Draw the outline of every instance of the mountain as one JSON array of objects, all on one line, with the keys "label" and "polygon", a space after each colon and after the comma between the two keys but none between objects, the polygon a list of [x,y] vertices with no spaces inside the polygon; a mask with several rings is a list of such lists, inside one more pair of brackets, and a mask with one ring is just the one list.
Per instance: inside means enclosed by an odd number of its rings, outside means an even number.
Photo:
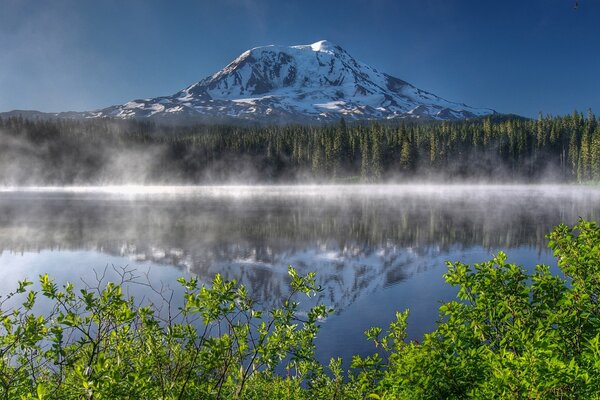
[{"label": "mountain", "polygon": [[289,122],[317,122],[338,120],[342,117],[349,120],[395,119],[400,118],[446,120],[456,120],[496,114],[493,109],[475,108],[459,103],[451,102],[416,87],[402,80],[381,72],[357,60],[339,46],[327,41],[320,41],[309,45],[285,46],[263,46],[246,51],[220,71],[170,96],[136,100],[91,112],[53,114],[58,117],[108,117],[121,119],[140,118],[152,118],[172,120],[199,119],[216,121],[239,120],[282,123]]}]

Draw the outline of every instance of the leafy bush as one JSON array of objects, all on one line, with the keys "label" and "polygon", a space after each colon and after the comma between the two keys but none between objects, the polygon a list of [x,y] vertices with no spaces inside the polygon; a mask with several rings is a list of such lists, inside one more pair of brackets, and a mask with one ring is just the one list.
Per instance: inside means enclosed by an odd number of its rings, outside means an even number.
[{"label": "leafy bush", "polygon": [[[215,277],[210,288],[198,285],[197,279],[179,280],[186,290],[184,306],[173,313],[169,298],[164,298],[166,311],[153,306],[135,307],[133,299],[124,296],[122,286],[109,283],[102,289],[82,289],[78,294],[71,283],[61,289],[46,275],[40,277],[41,292],[26,289],[32,282],[21,282],[17,290],[4,299],[3,305],[16,295],[24,295],[26,299],[20,307],[7,309],[1,313],[2,331],[0,338],[0,392],[6,398],[50,398],[65,399],[94,398],[171,399],[240,398],[245,393],[258,395],[261,391],[254,381],[260,380],[262,386],[271,387],[268,382],[280,379],[274,374],[276,367],[283,365],[289,376],[286,385],[279,388],[290,393],[300,390],[298,382],[315,368],[313,340],[318,330],[317,321],[330,312],[322,305],[312,308],[303,319],[299,316],[296,298],[298,294],[313,295],[317,289],[313,275],[300,276],[290,267],[291,292],[280,308],[270,310],[267,316],[255,309],[244,288],[233,281],[223,281],[219,275]],[[40,293],[52,302],[53,308],[48,315],[36,316],[32,310]]]},{"label": "leafy bush", "polygon": [[[299,312],[297,296],[318,292],[313,273],[301,277],[290,267],[291,291],[279,308],[262,312],[247,295],[244,287],[216,276],[210,287],[200,286],[196,279],[180,280],[185,289],[185,305],[173,311],[170,298],[163,296],[163,306],[140,306],[123,294],[124,274],[121,283],[76,291],[72,283],[60,288],[46,275],[40,277],[40,290],[29,289],[31,282],[20,282],[16,291],[0,301],[0,396],[9,399],[117,399],[207,399],[230,398],[265,399],[456,399],[460,398],[503,399],[587,399],[600,398],[600,229],[596,224],[581,220],[575,227],[559,226],[548,236],[563,276],[552,275],[548,266],[539,265],[531,276],[521,267],[508,263],[503,252],[489,261],[471,266],[451,262],[445,277],[448,283],[459,287],[458,299],[442,305],[437,328],[419,342],[406,340],[407,311],[400,313],[385,332],[380,328],[371,328],[365,333],[384,354],[353,358],[351,371],[343,372],[340,359],[333,359],[326,368],[315,361],[314,339],[318,331],[318,322],[331,311],[319,304],[306,314]],[[41,296],[53,305],[49,313],[37,315],[33,308]]]},{"label": "leafy bush", "polygon": [[[505,253],[500,253],[490,261],[472,266],[451,262],[445,278],[448,283],[459,287],[458,300],[441,305],[437,330],[424,336],[422,343],[404,342],[407,313],[401,314],[384,337],[379,338],[377,330],[370,335],[377,344],[390,351],[388,363],[370,388],[374,398],[389,399],[455,399],[459,398],[502,399],[584,399],[600,397],[600,267],[600,230],[596,224],[581,220],[574,228],[559,225],[549,236],[549,247],[553,250],[565,278],[551,274],[548,266],[538,265],[533,275],[528,275],[522,267],[507,263]],[[374,373],[367,369],[360,378],[364,381]]]}]

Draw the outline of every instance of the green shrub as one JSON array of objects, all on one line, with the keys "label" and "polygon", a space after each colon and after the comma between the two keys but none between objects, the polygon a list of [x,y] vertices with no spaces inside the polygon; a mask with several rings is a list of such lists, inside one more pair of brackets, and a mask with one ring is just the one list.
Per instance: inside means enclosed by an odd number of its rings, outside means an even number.
[{"label": "green shrub", "polygon": [[[456,399],[461,398],[500,399],[579,399],[600,398],[600,292],[600,230],[596,224],[581,220],[575,227],[559,226],[548,236],[550,245],[565,278],[551,274],[548,266],[537,266],[534,274],[528,275],[522,267],[507,263],[505,253],[500,253],[490,261],[472,266],[451,262],[445,278],[448,283],[459,287],[458,300],[441,305],[437,329],[424,337],[422,343],[404,342],[407,313],[398,314],[398,319],[384,338],[375,337],[376,342],[389,352],[389,362],[385,367],[382,378],[377,380],[370,389],[374,398],[413,399]],[[374,372],[368,371],[362,374],[370,377]]]},{"label": "green shrub", "polygon": [[[2,304],[7,306],[15,295],[24,295],[25,300],[20,307],[1,311],[2,333],[0,340],[0,394],[7,398],[105,399],[124,398],[138,399],[239,398],[246,393],[261,393],[257,382],[292,393],[300,390],[299,381],[316,368],[313,340],[318,330],[317,321],[330,312],[322,305],[312,308],[304,318],[300,317],[295,297],[300,294],[311,296],[317,289],[313,273],[301,277],[290,267],[291,292],[280,308],[270,310],[266,315],[254,308],[244,288],[233,281],[223,281],[218,274],[210,287],[200,286],[195,278],[179,281],[185,288],[185,302],[182,308],[165,312],[154,306],[135,307],[133,299],[124,296],[122,286],[109,283],[102,289],[84,289],[77,293],[71,283],[61,289],[46,275],[40,277],[41,292],[26,289],[32,282],[21,282],[16,292],[9,295]],[[52,311],[43,316],[34,315],[32,310],[40,293],[53,303]],[[275,369],[282,364],[290,376],[284,380],[274,375]]]}]

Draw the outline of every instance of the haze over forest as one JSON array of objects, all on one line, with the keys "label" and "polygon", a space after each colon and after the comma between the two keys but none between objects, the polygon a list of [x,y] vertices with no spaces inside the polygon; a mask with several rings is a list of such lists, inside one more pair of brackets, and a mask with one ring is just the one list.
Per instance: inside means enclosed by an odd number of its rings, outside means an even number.
[{"label": "haze over forest", "polygon": [[216,125],[168,126],[136,120],[124,121],[105,119],[75,120],[67,119],[30,121],[17,116],[0,120],[0,182],[4,185],[125,184],[272,183],[322,182],[352,183],[363,182],[475,181],[480,182],[586,182],[600,179],[600,124],[590,110],[586,115],[577,112],[565,117],[541,117],[537,120],[506,118],[424,123],[405,122],[390,124],[348,124],[343,120],[337,123],[319,126],[291,126],[249,127]]}]

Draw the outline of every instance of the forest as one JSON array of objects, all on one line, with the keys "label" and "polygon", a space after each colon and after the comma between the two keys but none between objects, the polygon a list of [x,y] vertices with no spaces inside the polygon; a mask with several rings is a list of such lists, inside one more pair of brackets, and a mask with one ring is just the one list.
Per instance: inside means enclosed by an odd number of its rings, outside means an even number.
[{"label": "forest", "polygon": [[405,120],[392,122],[348,123],[342,120],[335,124],[316,126],[236,126],[214,125],[168,126],[149,121],[98,119],[83,120],[67,119],[27,119],[16,117],[0,119],[0,185],[45,184],[104,184],[109,183],[166,184],[218,183],[373,182],[435,181],[530,182],[587,182],[600,180],[600,124],[590,109],[586,114],[575,112],[566,116],[539,116],[536,120],[512,116],[499,116],[456,122],[418,122]]}]

